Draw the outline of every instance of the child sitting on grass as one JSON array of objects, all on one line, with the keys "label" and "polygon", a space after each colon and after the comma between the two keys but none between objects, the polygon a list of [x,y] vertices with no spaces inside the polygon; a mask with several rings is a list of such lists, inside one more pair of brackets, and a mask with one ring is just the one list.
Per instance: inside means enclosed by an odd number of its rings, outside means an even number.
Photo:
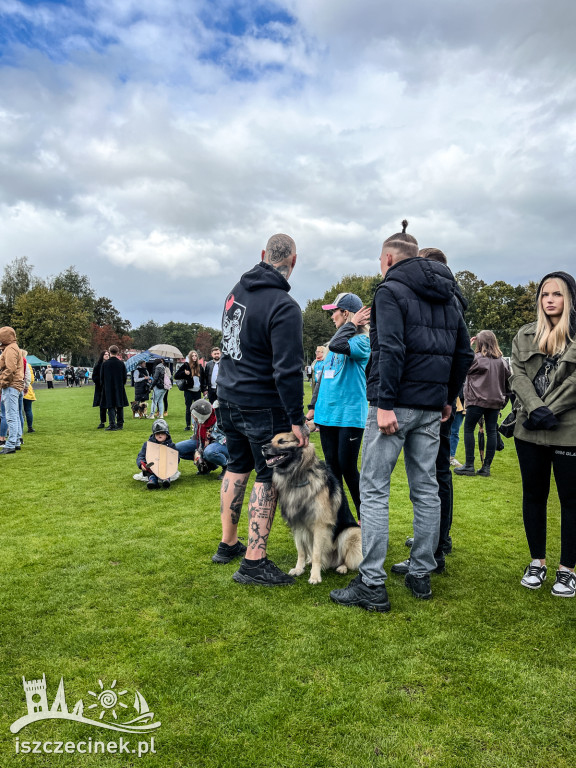
[{"label": "child sitting on grass", "polygon": [[157,419],[153,424],[151,437],[143,445],[137,457],[137,465],[142,471],[143,478],[147,478],[147,489],[154,490],[158,488],[161,483],[164,488],[169,488],[172,480],[179,476],[179,472],[170,479],[160,480],[156,475],[151,467],[146,464],[146,450],[148,442],[163,444],[168,447],[176,450],[176,446],[171,439],[167,422],[163,419]]}]

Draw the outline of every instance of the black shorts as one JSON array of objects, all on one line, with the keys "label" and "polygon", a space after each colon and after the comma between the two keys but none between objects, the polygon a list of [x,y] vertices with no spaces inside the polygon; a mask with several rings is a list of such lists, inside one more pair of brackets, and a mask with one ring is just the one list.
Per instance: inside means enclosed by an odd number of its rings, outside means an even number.
[{"label": "black shorts", "polygon": [[263,445],[267,443],[278,433],[291,431],[291,424],[284,409],[280,407],[264,408],[239,406],[219,399],[221,425],[226,436],[229,455],[227,470],[233,473],[244,474],[256,469],[256,482],[270,482],[272,477],[272,468],[267,467],[262,451]]}]

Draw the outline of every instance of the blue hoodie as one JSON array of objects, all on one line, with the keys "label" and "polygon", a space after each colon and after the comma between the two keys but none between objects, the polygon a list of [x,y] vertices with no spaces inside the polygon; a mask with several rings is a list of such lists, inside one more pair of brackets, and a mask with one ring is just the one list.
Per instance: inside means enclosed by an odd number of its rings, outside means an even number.
[{"label": "blue hoodie", "polygon": [[262,261],[244,274],[226,298],[222,320],[222,356],[218,373],[217,388],[218,398],[236,405],[256,408],[283,407],[291,423],[301,426],[304,422],[303,409],[303,375],[302,313],[296,301],[289,295],[290,285],[277,269]]}]

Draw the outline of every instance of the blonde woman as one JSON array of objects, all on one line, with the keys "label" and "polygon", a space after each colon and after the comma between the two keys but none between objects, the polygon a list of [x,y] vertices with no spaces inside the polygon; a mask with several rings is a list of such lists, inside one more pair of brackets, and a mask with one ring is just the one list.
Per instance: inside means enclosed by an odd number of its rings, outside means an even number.
[{"label": "blonde woman", "polygon": [[[36,399],[35,393],[33,387],[35,379],[33,368],[27,362],[26,366],[25,379],[25,387],[23,397],[23,405],[24,415],[26,419],[28,433],[34,433],[33,422],[32,404]],[[25,360],[27,356],[27,351],[23,349],[22,353]]]},{"label": "blonde woman", "polygon": [[[455,474],[466,476],[476,475],[487,477],[491,475],[490,468],[495,454],[497,439],[497,422],[499,413],[507,401],[508,380],[511,374],[508,364],[503,357],[494,332],[484,329],[474,338],[476,353],[473,362],[468,372],[464,386],[464,396],[466,412],[464,424],[464,440],[466,459],[464,467],[454,469]],[[475,452],[475,428],[483,416],[486,432],[486,455],[482,466],[476,473],[474,468]]]},{"label": "blonde woman", "polygon": [[576,316],[576,280],[566,272],[553,272],[543,278],[537,291],[537,321],[522,327],[513,341],[511,387],[516,396],[515,406],[517,414],[514,436],[522,478],[523,496],[523,519],[531,560],[520,583],[530,589],[538,589],[546,578],[546,537],[547,503],[553,469],[561,509],[560,561],[551,595],[562,597],[574,597],[576,593],[576,481]]}]

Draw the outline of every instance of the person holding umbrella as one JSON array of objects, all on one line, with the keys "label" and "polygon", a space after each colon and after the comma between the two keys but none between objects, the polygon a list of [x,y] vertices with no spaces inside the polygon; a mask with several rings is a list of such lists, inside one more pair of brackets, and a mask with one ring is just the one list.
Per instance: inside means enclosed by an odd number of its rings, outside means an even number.
[{"label": "person holding umbrella", "polygon": [[[497,442],[497,422],[499,413],[507,401],[508,381],[512,372],[504,359],[493,331],[484,330],[471,340],[475,344],[476,352],[474,360],[468,372],[464,386],[466,413],[464,424],[464,439],[466,458],[465,466],[453,469],[455,474],[463,476],[472,476],[476,475],[489,478],[491,465],[495,454]],[[475,429],[482,417],[484,421],[486,434],[486,451],[481,468],[476,472],[474,468],[475,448]],[[481,435],[480,449],[483,450],[482,441],[485,435]]]}]

